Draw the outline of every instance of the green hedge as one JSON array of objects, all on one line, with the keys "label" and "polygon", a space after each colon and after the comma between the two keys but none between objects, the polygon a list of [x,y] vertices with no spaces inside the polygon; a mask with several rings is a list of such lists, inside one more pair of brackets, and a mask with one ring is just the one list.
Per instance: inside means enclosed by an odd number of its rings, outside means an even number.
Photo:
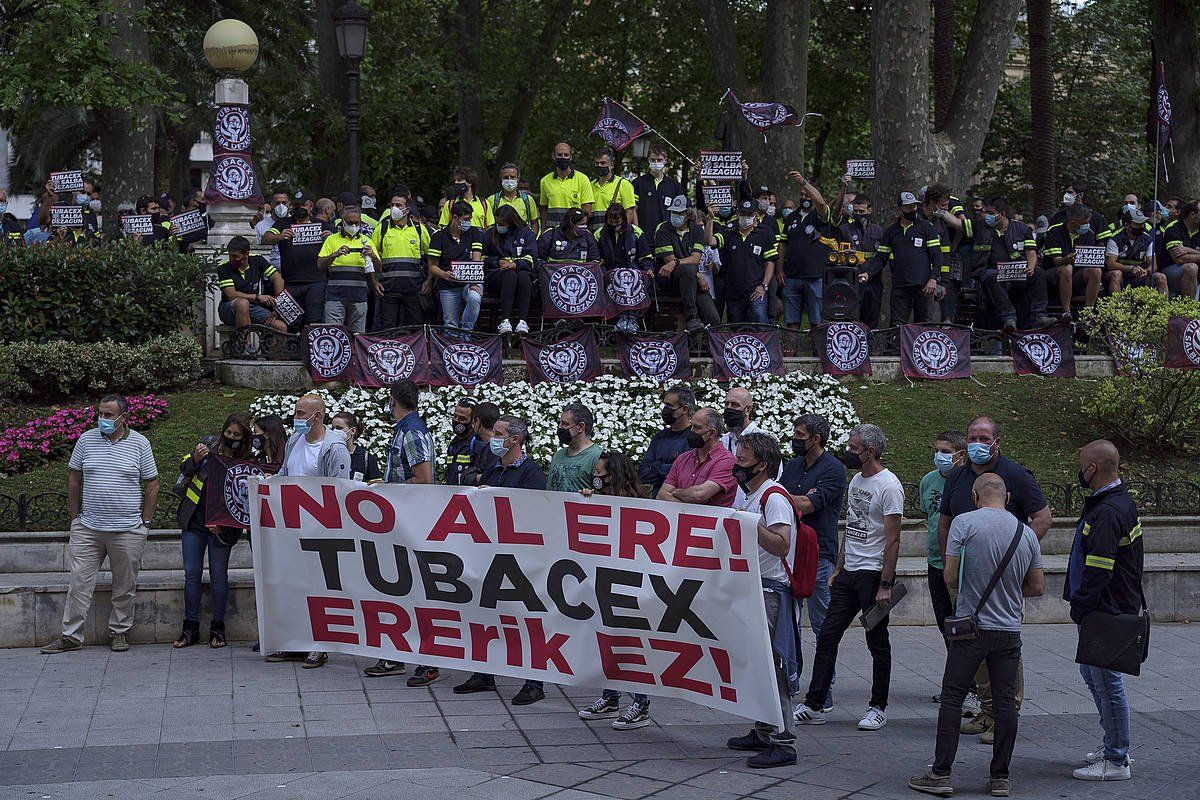
[{"label": "green hedge", "polygon": [[199,257],[159,247],[146,247],[131,240],[73,248],[62,244],[0,248],[0,342],[44,341],[98,342],[106,340],[134,343],[173,332],[190,323],[204,287],[204,265]]},{"label": "green hedge", "polygon": [[63,342],[21,342],[0,344],[0,397],[16,399],[36,399],[40,402],[52,402],[66,398],[109,391],[128,393],[139,391],[158,391],[187,384],[200,377],[202,349],[194,338],[178,332],[165,336],[150,338],[136,345],[110,341],[87,343]]}]

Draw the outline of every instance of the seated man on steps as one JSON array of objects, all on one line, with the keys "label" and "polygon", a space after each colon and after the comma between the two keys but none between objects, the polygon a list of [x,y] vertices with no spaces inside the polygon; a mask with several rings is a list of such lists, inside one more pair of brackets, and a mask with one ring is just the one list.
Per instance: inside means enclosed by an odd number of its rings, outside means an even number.
[{"label": "seated man on steps", "polygon": [[242,329],[252,324],[265,325],[281,332],[286,332],[288,325],[275,312],[275,297],[285,289],[281,274],[262,256],[249,254],[250,242],[244,237],[236,236],[230,240],[228,248],[229,260],[218,268],[218,285],[222,294],[222,300],[218,308],[218,315],[222,322]]}]

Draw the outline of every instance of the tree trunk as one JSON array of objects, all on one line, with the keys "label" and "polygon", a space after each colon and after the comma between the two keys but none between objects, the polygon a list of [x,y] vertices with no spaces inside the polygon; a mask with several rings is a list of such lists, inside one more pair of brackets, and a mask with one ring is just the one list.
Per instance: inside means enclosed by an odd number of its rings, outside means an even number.
[{"label": "tree trunk", "polygon": [[557,0],[550,9],[534,48],[525,66],[515,72],[516,91],[511,104],[511,111],[503,132],[496,160],[496,174],[504,163],[517,161],[533,108],[541,88],[550,78],[558,45],[571,14],[574,4],[573,0]]},{"label": "tree trunk", "polygon": [[1200,62],[1200,41],[1197,36],[1200,13],[1196,11],[1193,3],[1182,0],[1155,0],[1152,4],[1152,31],[1159,58],[1165,66],[1166,85],[1172,105],[1172,138],[1176,161],[1172,164],[1169,149],[1167,159],[1169,180],[1162,193],[1191,199],[1200,193],[1200,74],[1197,67]]},{"label": "tree trunk", "polygon": [[457,12],[454,18],[457,28],[453,39],[456,43],[454,63],[459,77],[459,106],[458,111],[459,145],[458,164],[472,168],[477,173],[480,185],[475,188],[480,195],[489,192],[491,181],[487,174],[483,160],[484,138],[484,121],[481,72],[482,0],[458,0]]},{"label": "tree trunk", "polygon": [[[155,129],[152,109],[148,106],[130,109],[116,108],[97,109],[100,126],[100,145],[103,167],[105,213],[104,218],[107,232],[114,233],[120,228],[116,208],[123,203],[134,204],[139,196],[153,190],[154,172],[154,139]],[[144,0],[114,0],[112,13],[101,14],[102,24],[112,31],[110,50],[124,61],[147,64],[149,56],[148,38],[144,29],[133,17],[144,10]]]},{"label": "tree trunk", "polygon": [[1027,15],[1030,68],[1031,143],[1028,153],[1026,168],[1033,192],[1033,207],[1038,213],[1054,208],[1057,182],[1054,139],[1054,75],[1050,45],[1052,10],[1050,0],[1027,0]]},{"label": "tree trunk", "polygon": [[935,115],[934,129],[941,132],[946,126],[954,91],[955,75],[954,55],[956,36],[955,0],[933,0],[934,18],[934,51],[933,72],[935,99]]},{"label": "tree trunk", "polygon": [[[316,0],[315,29],[318,53],[318,84],[321,100],[326,107],[337,109],[339,113],[344,113],[346,106],[345,66],[339,54],[333,17],[339,0]],[[348,164],[344,156],[345,141],[333,141],[331,133],[322,121],[313,126],[313,150],[318,153],[341,154],[341,158],[315,158],[316,185],[311,189],[319,194],[328,194],[334,196],[342,191],[348,181]]]}]

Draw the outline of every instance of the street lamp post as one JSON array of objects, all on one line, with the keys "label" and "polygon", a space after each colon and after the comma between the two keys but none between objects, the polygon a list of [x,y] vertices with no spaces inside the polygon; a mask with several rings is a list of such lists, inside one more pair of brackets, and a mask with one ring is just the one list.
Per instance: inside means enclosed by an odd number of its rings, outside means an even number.
[{"label": "street lamp post", "polygon": [[365,54],[367,31],[370,14],[354,0],[348,0],[333,14],[339,55],[346,61],[348,146],[350,191],[357,196],[359,185],[358,175],[359,167],[358,137],[360,115],[359,98],[359,65]]}]

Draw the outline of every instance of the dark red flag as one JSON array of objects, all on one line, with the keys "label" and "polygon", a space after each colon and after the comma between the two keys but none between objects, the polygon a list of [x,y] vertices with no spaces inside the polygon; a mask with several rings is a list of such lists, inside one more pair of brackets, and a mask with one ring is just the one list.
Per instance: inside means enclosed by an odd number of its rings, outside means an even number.
[{"label": "dark red flag", "polygon": [[608,302],[604,287],[603,268],[597,263],[559,263],[542,265],[539,271],[539,278],[544,317],[549,319],[586,317],[607,318]]},{"label": "dark red flag", "polygon": [[428,342],[429,362],[429,384],[435,386],[448,386],[452,385],[473,386],[483,383],[503,384],[502,344],[500,336],[472,336],[467,339],[459,339],[440,331],[430,330]]},{"label": "dark red flag", "polygon": [[1169,318],[1166,348],[1165,366],[1169,368],[1186,369],[1200,369],[1200,320],[1173,316]]},{"label": "dark red flag", "polygon": [[648,130],[648,125],[620,104],[608,98],[603,98],[600,114],[590,133],[597,135],[610,147],[617,151],[622,151],[635,139]]},{"label": "dark red flag", "polygon": [[360,334],[354,338],[354,349],[358,384],[365,387],[390,387],[399,380],[410,379],[419,384],[428,384],[429,368],[429,358],[424,332],[419,330],[402,336],[382,337]]},{"label": "dark red flag", "polygon": [[208,184],[204,192],[206,202],[230,201],[255,208],[261,207],[263,199],[252,162],[250,129],[248,109],[245,105],[228,104],[218,106],[215,120],[213,142],[214,155]]},{"label": "dark red flag", "polygon": [[713,377],[718,381],[753,379],[765,374],[785,375],[778,330],[739,332],[708,332],[708,345],[713,364]]},{"label": "dark red flag", "polygon": [[339,325],[309,325],[304,331],[308,354],[308,367],[314,384],[331,381],[342,380],[355,383],[358,377],[354,362],[353,334],[348,327]]},{"label": "dark red flag", "polygon": [[844,375],[871,375],[873,370],[869,352],[868,340],[869,328],[866,324],[856,321],[841,321],[817,325],[814,335],[814,343],[825,374],[837,376]]},{"label": "dark red flag", "polygon": [[1076,377],[1076,368],[1073,346],[1073,335],[1070,325],[1060,324],[1034,331],[1019,331],[1009,336],[1010,348],[1015,374],[1022,375],[1034,374],[1050,377]]},{"label": "dark red flag", "polygon": [[628,311],[643,311],[651,306],[651,297],[649,293],[648,281],[641,270],[629,267],[620,267],[605,271],[604,278],[608,304],[607,319]]},{"label": "dark red flag", "polygon": [[913,324],[901,324],[899,333],[902,373],[909,378],[936,380],[966,378],[972,375],[970,351],[970,330]]},{"label": "dark red flag", "polygon": [[796,126],[801,124],[801,117],[793,106],[781,103],[765,102],[740,102],[732,90],[728,90],[727,94],[739,108],[744,118],[752,125],[761,130],[782,126]]},{"label": "dark red flag", "polygon": [[593,380],[601,374],[602,368],[597,337],[594,328],[589,325],[546,344],[531,337],[524,337],[521,344],[531,386],[546,382],[561,384]]},{"label": "dark red flag", "polygon": [[206,525],[240,528],[247,528],[250,524],[250,511],[248,501],[248,481],[251,476],[263,477],[275,474],[280,469],[280,464],[267,464],[236,459],[211,454],[206,461],[207,476],[205,480],[206,493],[205,516]]},{"label": "dark red flag", "polygon": [[690,381],[692,376],[687,333],[681,332],[670,334],[633,334],[618,332],[616,338],[618,354],[625,374],[630,377],[647,378],[663,383],[671,381]]}]

